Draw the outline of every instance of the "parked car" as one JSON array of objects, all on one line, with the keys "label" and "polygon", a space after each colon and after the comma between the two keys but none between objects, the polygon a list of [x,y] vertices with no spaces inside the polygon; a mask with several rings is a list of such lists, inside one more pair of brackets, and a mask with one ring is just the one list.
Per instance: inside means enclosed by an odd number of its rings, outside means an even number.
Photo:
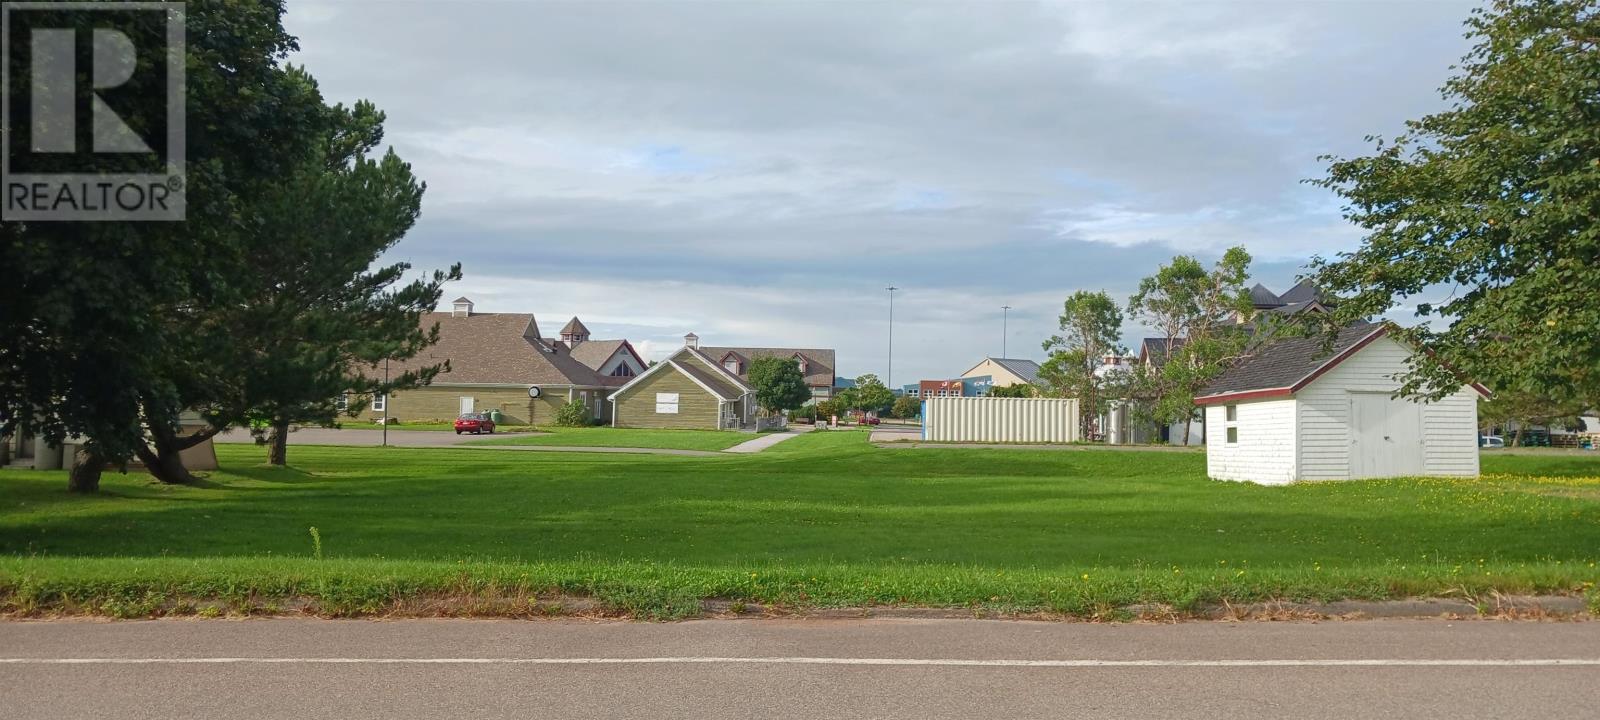
[{"label": "parked car", "polygon": [[475,434],[481,434],[486,432],[490,434],[494,434],[496,426],[492,419],[486,413],[463,413],[454,422],[455,433],[459,435],[466,431]]},{"label": "parked car", "polygon": [[1501,436],[1486,435],[1479,438],[1479,446],[1485,448],[1505,448],[1504,440]]},{"label": "parked car", "polygon": [[858,425],[879,425],[881,421],[878,417],[865,416],[858,419]]}]

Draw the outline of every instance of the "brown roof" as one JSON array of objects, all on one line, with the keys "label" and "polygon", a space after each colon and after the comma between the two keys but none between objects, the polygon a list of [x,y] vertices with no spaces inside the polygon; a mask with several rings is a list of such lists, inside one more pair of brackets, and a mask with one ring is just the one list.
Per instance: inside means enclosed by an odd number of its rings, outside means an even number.
[{"label": "brown roof", "polygon": [[713,392],[725,399],[730,400],[740,398],[743,391],[728,383],[725,378],[716,376],[693,364],[686,362],[673,362],[674,366],[701,383],[711,388]]},{"label": "brown roof", "polygon": [[[446,312],[436,312],[423,315],[421,325],[425,330],[437,323],[439,327],[439,342],[410,360],[390,362],[389,369],[391,376],[412,368],[449,361],[452,369],[435,377],[434,383],[472,383],[597,386],[619,384],[602,377],[574,357],[563,344],[539,340],[533,315],[522,313],[483,313],[462,317]],[[382,372],[382,365],[364,372]]]},{"label": "brown roof", "polygon": [[589,329],[580,321],[578,317],[574,316],[560,331],[560,335],[574,335],[585,336],[589,335]]},{"label": "brown roof", "polygon": [[791,358],[798,354],[806,358],[807,362],[805,377],[808,385],[823,387],[833,387],[835,375],[835,351],[830,349],[729,347],[711,347],[703,346],[698,349],[705,355],[709,357],[711,362],[721,368],[725,357],[731,353],[740,359],[740,379],[747,379],[749,366],[752,360],[763,357],[775,356],[785,358]]},{"label": "brown roof", "polygon": [[581,342],[570,348],[570,355],[587,367],[597,371],[621,347],[627,344],[627,340],[617,339],[615,340],[593,340]]}]

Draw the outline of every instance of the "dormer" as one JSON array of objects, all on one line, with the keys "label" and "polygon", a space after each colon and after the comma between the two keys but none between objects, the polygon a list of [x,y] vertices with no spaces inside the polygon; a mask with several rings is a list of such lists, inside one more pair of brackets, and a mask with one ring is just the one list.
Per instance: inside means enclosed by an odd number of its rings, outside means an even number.
[{"label": "dormer", "polygon": [[733,374],[738,375],[742,373],[743,368],[741,360],[735,353],[731,352],[725,354],[721,360],[721,363],[724,369]]},{"label": "dormer", "polygon": [[453,306],[452,317],[470,317],[474,306],[473,302],[465,296],[462,296],[453,301],[452,306]]},{"label": "dormer", "polygon": [[809,365],[806,357],[800,353],[795,353],[793,358],[797,363],[799,371],[802,375],[806,375],[808,372]]}]

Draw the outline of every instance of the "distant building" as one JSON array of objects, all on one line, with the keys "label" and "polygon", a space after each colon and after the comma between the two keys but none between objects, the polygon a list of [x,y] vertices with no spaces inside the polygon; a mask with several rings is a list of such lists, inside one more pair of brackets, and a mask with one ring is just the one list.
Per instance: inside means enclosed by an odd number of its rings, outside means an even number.
[{"label": "distant building", "polygon": [[1010,358],[1000,358],[988,357],[960,375],[961,378],[988,378],[991,386],[998,386],[1002,387],[1020,384],[1038,385],[1039,364],[1033,360]]}]

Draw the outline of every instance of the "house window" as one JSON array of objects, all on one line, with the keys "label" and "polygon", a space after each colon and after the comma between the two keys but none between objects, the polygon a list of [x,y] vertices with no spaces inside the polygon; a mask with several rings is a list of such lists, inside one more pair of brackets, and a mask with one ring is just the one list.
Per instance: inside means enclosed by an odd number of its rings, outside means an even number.
[{"label": "house window", "polygon": [[730,358],[724,361],[724,366],[727,371],[736,374],[739,372],[739,364],[738,359]]},{"label": "house window", "polygon": [[347,412],[349,407],[349,393],[343,393],[335,399],[337,412]]},{"label": "house window", "polygon": [[387,394],[374,395],[371,405],[371,410],[375,412],[386,412],[387,398]]},{"label": "house window", "polygon": [[633,369],[625,362],[621,364],[610,373],[611,376],[624,377],[631,377],[635,375]]}]

